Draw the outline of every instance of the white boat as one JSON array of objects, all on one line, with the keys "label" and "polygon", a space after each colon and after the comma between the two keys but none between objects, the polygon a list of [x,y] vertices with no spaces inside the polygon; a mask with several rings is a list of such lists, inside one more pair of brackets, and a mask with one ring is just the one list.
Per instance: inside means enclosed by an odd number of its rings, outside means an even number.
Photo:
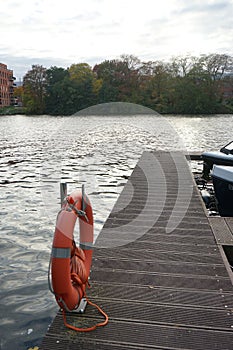
[{"label": "white boat", "polygon": [[233,168],[233,141],[228,144],[220,149],[220,151],[213,151],[203,152],[201,156],[203,160],[203,174],[204,178],[208,179],[210,171],[213,167],[214,164],[219,165],[228,166],[232,166]]}]

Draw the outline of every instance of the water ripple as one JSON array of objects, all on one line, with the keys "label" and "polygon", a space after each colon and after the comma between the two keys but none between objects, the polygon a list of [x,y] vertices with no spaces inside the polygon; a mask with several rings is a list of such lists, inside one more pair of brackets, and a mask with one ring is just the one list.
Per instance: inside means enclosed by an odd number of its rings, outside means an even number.
[{"label": "water ripple", "polygon": [[[219,148],[232,139],[233,116],[202,116],[194,117],[168,116],[163,118],[151,116],[129,117],[103,117],[99,116],[81,117],[56,117],[40,116],[36,117],[18,116],[0,118],[1,141],[0,146],[0,184],[1,192],[0,205],[1,233],[0,250],[1,273],[0,308],[1,318],[0,345],[1,350],[23,350],[39,344],[57,310],[56,303],[47,286],[47,272],[56,216],[60,207],[59,184],[61,179],[66,179],[69,191],[84,184],[91,200],[94,212],[96,238],[143,150],[174,150],[179,143],[179,134],[186,149],[190,151],[199,151]],[[171,128],[166,128],[166,123],[170,123]]]}]

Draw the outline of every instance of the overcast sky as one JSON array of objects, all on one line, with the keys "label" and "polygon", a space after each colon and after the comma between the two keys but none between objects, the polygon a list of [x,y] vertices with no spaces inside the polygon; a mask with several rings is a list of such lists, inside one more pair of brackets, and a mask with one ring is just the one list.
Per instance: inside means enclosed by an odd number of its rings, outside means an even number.
[{"label": "overcast sky", "polygon": [[30,69],[32,64],[41,64],[48,68],[53,65],[66,68],[73,63],[87,62],[92,66],[106,59],[119,58],[121,54],[132,54],[145,61],[161,59],[168,60],[173,56],[191,54],[196,55],[214,53],[220,53],[233,54],[233,0],[146,0],[138,2],[134,0],[68,0],[64,1],[54,0],[0,0],[0,62],[7,64],[9,68],[14,70],[14,74],[18,80],[23,78],[24,74]]}]

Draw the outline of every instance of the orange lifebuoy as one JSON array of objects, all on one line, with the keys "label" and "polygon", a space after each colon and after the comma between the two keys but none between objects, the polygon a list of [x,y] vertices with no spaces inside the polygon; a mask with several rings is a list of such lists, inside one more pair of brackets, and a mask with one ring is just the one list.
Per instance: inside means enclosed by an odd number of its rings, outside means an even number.
[{"label": "orange lifebuoy", "polygon": [[[92,259],[94,232],[93,227],[93,214],[91,205],[87,196],[76,190],[67,196],[57,217],[56,227],[55,230],[51,258],[51,264],[52,286],[55,297],[58,304],[62,310],[72,311],[78,307],[81,300],[85,295],[85,291],[90,271]],[[80,233],[79,242],[79,247],[76,246],[74,239],[74,229],[77,218],[79,218],[79,229]]]}]

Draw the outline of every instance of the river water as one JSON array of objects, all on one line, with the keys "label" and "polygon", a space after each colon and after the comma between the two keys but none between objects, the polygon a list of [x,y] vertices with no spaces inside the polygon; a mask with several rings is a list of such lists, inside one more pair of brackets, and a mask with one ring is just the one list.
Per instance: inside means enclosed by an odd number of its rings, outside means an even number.
[{"label": "river water", "polygon": [[140,156],[144,150],[177,150],[193,151],[216,150],[233,139],[233,115],[191,116],[162,116],[156,115],[104,116],[98,115],[62,117],[40,116],[18,116],[0,116],[0,219],[1,223],[0,258],[1,263],[0,286],[0,313],[1,317],[0,350],[24,350],[40,344],[41,340],[58,309],[54,297],[50,294],[47,284],[47,272],[56,216],[60,206],[59,189],[60,181],[67,181],[69,191],[84,184],[94,209],[95,227],[95,237],[98,235],[117,198]]}]

